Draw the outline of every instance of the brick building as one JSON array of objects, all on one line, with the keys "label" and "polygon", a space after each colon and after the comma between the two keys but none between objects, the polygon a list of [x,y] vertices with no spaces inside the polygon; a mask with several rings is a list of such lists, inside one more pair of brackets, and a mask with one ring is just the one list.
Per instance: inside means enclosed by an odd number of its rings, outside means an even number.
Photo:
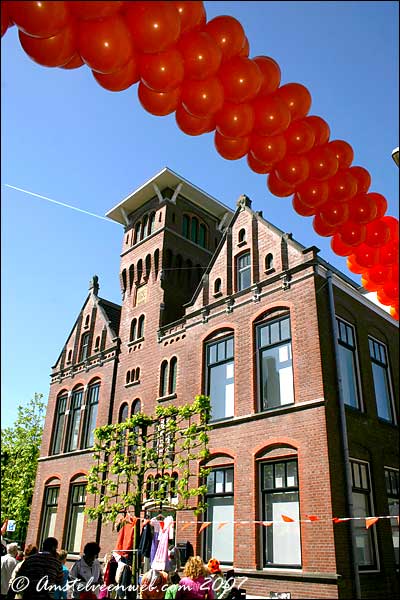
[{"label": "brick building", "polygon": [[[111,527],[87,522],[83,512],[86,501],[86,476],[91,465],[92,427],[123,420],[140,409],[151,415],[158,403],[187,403],[201,392],[211,396],[212,412],[211,450],[207,521],[214,522],[199,536],[197,527],[183,531],[178,524],[183,515],[176,513],[177,542],[189,540],[205,560],[214,555],[246,580],[247,593],[267,597],[272,592],[290,592],[292,598],[355,598],[352,546],[356,556],[362,598],[388,598],[396,594],[399,561],[398,520],[384,518],[367,530],[364,519],[355,520],[352,537],[349,521],[335,524],[332,519],[348,515],[346,489],[357,517],[395,514],[398,507],[398,370],[397,322],[366,298],[355,283],[319,257],[317,247],[306,248],[251,209],[250,199],[241,195],[235,212],[166,168],[107,213],[124,227],[120,272],[122,307],[100,298],[97,277],[93,278],[88,296],[52,372],[47,414],[27,542],[36,542],[54,533],[73,558],[89,539],[99,539],[103,551],[111,550],[116,536]],[[294,518],[294,522],[281,522],[281,514]],[[267,527],[254,521],[275,521]],[[229,523],[218,530],[221,520]]]}]

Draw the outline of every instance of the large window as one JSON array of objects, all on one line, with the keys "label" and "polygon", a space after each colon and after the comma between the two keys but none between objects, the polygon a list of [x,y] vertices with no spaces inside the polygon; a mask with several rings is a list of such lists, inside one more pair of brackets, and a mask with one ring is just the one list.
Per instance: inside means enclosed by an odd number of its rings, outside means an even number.
[{"label": "large window", "polygon": [[240,255],[237,259],[237,291],[239,291],[250,287],[251,283],[251,271],[250,252]]},{"label": "large window", "polygon": [[369,337],[369,345],[373,376],[374,386],[378,416],[383,419],[388,421],[393,422],[394,418],[392,400],[390,388],[388,363],[387,356],[387,352],[385,346],[381,343]]},{"label": "large window", "polygon": [[[233,564],[234,532],[233,524],[234,516],[234,490],[233,486],[234,478],[234,470],[232,466],[227,468],[217,468],[212,470],[207,478],[207,494],[206,498],[207,506],[207,521],[211,521],[211,525],[205,531],[205,557],[206,562],[213,557],[218,557],[219,561],[225,564]],[[219,529],[218,528],[220,522],[226,522],[226,525]]]},{"label": "large window", "polygon": [[352,326],[337,317],[338,342],[339,356],[339,363],[345,404],[354,408],[360,409],[360,403],[358,382],[355,339],[354,330]]},{"label": "large window", "polygon": [[48,537],[54,537],[58,503],[59,490],[59,486],[46,486],[42,514],[43,515],[40,539],[40,548],[43,541]]},{"label": "large window", "polygon": [[261,410],[264,410],[294,403],[294,396],[292,354],[290,324],[290,317],[286,315],[258,326],[257,333],[258,362],[259,366],[261,397]]},{"label": "large window", "polygon": [[78,448],[79,440],[79,435],[81,416],[81,409],[83,393],[83,388],[80,388],[72,392],[70,412],[69,419],[69,423],[66,447],[67,452],[75,450]]},{"label": "large window", "polygon": [[356,549],[358,566],[360,570],[368,570],[376,568],[376,543],[373,528],[366,529],[364,518],[366,517],[373,516],[371,497],[371,488],[368,463],[364,463],[351,460],[352,482],[352,489],[354,513],[354,517],[361,517],[361,519],[354,521],[356,532]]},{"label": "large window", "polygon": [[85,333],[82,337],[81,341],[81,345],[79,359],[80,362],[86,360],[88,356],[89,347],[89,343],[90,333]]},{"label": "large window", "polygon": [[64,428],[67,401],[68,397],[67,394],[63,394],[58,398],[57,402],[55,422],[52,445],[51,454],[57,454],[61,452],[62,439]]},{"label": "large window", "polygon": [[69,508],[69,512],[67,526],[67,532],[65,548],[68,552],[80,554],[84,521],[84,512],[86,501],[86,484],[80,483],[71,485]]},{"label": "large window", "polygon": [[233,416],[234,412],[234,338],[231,336],[207,344],[206,350],[207,372],[207,393],[210,397],[211,405],[211,419],[215,420]]},{"label": "large window", "polygon": [[[301,567],[301,545],[299,515],[299,493],[297,460],[261,463],[261,485],[263,521],[275,521],[272,525],[263,528],[263,563],[265,567],[270,566]],[[295,520],[292,522],[284,522],[281,515],[289,517]]]},{"label": "large window", "polygon": [[396,564],[399,565],[399,520],[398,522],[399,514],[399,471],[394,469],[385,468],[385,476],[387,496],[388,499],[389,513],[393,518],[390,519],[391,523],[393,544]]},{"label": "large window", "polygon": [[83,447],[85,448],[92,447],[94,442],[94,429],[96,428],[96,424],[98,408],[99,396],[100,382],[95,382],[97,383],[93,383],[89,386],[86,410],[85,429]]}]

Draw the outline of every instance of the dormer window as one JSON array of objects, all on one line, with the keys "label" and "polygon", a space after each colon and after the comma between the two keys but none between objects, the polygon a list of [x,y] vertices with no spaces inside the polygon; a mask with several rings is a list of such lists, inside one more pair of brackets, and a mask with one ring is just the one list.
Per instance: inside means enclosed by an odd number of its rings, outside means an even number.
[{"label": "dormer window", "polygon": [[218,295],[221,294],[221,278],[217,278],[214,283],[214,295]]},{"label": "dormer window", "polygon": [[265,271],[268,272],[274,270],[274,262],[273,255],[270,253],[266,255],[265,260]]},{"label": "dormer window", "polygon": [[246,243],[246,231],[243,227],[239,232],[238,235],[238,244],[241,245]]},{"label": "dormer window", "polygon": [[84,327],[86,330],[89,326],[90,322],[90,317],[91,316],[87,315],[85,321]]}]

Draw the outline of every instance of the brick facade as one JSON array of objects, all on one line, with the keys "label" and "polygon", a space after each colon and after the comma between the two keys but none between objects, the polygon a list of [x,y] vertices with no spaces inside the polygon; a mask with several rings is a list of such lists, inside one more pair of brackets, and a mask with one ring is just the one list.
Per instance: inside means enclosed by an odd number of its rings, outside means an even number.
[{"label": "brick facade", "polygon": [[[187,403],[200,393],[207,393],[205,344],[222,333],[234,336],[234,415],[215,422],[210,436],[211,466],[234,467],[234,515],[235,523],[233,567],[238,575],[246,577],[245,590],[258,597],[268,597],[270,592],[289,591],[292,598],[353,598],[348,523],[333,524],[332,517],[346,516],[345,476],[340,436],[337,378],[326,273],[332,271],[336,314],[354,327],[357,343],[357,358],[362,410],[346,408],[350,457],[369,464],[374,514],[389,515],[383,468],[398,469],[398,435],[395,425],[399,408],[396,404],[393,424],[378,418],[367,336],[386,344],[393,398],[398,398],[398,354],[396,322],[362,295],[356,285],[318,257],[318,248],[306,248],[251,210],[251,201],[242,196],[235,213],[166,169],[108,214],[125,225],[119,276],[122,294],[122,309],[98,297],[97,282],[92,283],[89,295],[53,371],[44,433],[27,542],[39,541],[46,485],[60,485],[55,534],[65,545],[71,482],[83,480],[91,465],[90,448],[51,455],[58,398],[82,385],[85,392],[92,381],[101,382],[96,426],[118,421],[125,405],[130,412],[138,401],[142,410],[151,415],[158,403]],[[253,522],[263,520],[260,487],[260,464],[293,458],[298,461],[301,568],[264,567],[262,526]],[[258,324],[281,314],[290,315],[294,403],[260,411],[260,380],[256,333]],[[360,574],[363,598],[391,597],[398,591],[390,520],[382,520],[373,526],[378,560],[376,568]],[[82,543],[98,538],[103,552],[111,550],[116,536],[111,527],[85,521]],[[176,392],[160,397],[160,369],[163,361],[177,358]],[[191,541],[196,553],[204,554],[204,537],[196,535],[195,526],[182,531],[179,523],[193,513],[185,512],[177,515],[177,542]],[[238,258],[249,251],[251,259],[251,286],[238,290]],[[88,357],[80,361],[82,336],[86,331],[90,334]],[[307,515],[316,515],[320,520],[306,523]]]}]

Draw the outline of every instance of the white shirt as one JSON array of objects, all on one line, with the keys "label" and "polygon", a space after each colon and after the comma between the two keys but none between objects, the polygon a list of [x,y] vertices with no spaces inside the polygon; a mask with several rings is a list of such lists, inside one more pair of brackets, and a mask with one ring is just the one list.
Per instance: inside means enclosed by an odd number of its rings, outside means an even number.
[{"label": "white shirt", "polygon": [[[96,558],[90,567],[82,557],[74,564],[70,571],[70,579],[82,579],[87,582],[92,579],[91,585],[99,585],[103,583],[103,579],[101,567],[100,563]],[[79,599],[80,595],[80,591],[75,591],[74,589],[73,596],[74,599]],[[84,591],[90,591],[88,590],[81,590]]]},{"label": "white shirt", "polygon": [[5,554],[7,555],[1,557],[1,594],[6,595],[8,591],[9,586],[9,582],[12,574],[18,562],[14,557],[9,554]]}]

